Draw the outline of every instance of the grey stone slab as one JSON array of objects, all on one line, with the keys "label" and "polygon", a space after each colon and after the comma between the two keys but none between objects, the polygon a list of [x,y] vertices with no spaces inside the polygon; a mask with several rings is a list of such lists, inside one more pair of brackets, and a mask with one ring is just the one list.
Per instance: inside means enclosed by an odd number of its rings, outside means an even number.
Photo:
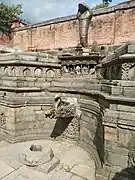
[{"label": "grey stone slab", "polygon": [[15,169],[16,169],[20,168],[23,164],[20,162],[18,162],[20,161],[10,156],[6,156],[2,158],[5,163],[11,167]]},{"label": "grey stone slab", "polygon": [[89,167],[85,165],[79,164],[81,165],[77,165],[75,166],[71,169],[71,173],[78,175],[81,177],[86,178],[88,180],[94,180],[95,178],[95,170],[94,169]]},{"label": "grey stone slab", "polygon": [[70,180],[85,180],[87,179],[77,176],[73,176],[73,178],[72,176]]},{"label": "grey stone slab", "polygon": [[0,161],[0,178],[2,178],[7,175],[14,171],[14,169],[6,164],[4,161]]},{"label": "grey stone slab", "polygon": [[51,172],[54,168],[60,164],[60,160],[54,157],[50,162],[44,164],[37,167],[36,169],[39,171],[47,174]]},{"label": "grey stone slab", "polygon": [[46,174],[36,171],[34,170],[36,169],[25,167],[27,166],[24,166],[22,167],[10,174],[3,178],[1,179],[4,180],[48,180],[48,176]]},{"label": "grey stone slab", "polygon": [[61,171],[63,170],[60,170],[56,172],[56,174],[55,172],[51,178],[48,179],[50,180],[70,180],[72,176],[72,173]]}]

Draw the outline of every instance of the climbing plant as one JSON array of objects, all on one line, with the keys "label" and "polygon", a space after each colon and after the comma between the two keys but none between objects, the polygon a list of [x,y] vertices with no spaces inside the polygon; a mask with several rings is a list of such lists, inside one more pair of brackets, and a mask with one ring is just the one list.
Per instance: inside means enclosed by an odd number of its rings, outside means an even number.
[{"label": "climbing plant", "polygon": [[7,34],[10,34],[11,32],[11,25],[14,20],[16,20],[19,15],[22,14],[22,6],[21,4],[13,5],[9,5],[2,3],[0,3],[0,32]]}]

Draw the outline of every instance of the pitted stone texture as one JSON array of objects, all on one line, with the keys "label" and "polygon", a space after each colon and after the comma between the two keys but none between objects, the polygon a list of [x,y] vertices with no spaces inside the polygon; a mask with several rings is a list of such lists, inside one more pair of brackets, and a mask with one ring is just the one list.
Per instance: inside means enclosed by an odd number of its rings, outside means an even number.
[{"label": "pitted stone texture", "polygon": [[44,149],[42,146],[38,145],[33,145],[30,147],[25,149],[25,152],[20,155],[20,158],[25,165],[32,166],[36,166],[49,162],[54,156],[53,152],[51,148],[44,147]]}]

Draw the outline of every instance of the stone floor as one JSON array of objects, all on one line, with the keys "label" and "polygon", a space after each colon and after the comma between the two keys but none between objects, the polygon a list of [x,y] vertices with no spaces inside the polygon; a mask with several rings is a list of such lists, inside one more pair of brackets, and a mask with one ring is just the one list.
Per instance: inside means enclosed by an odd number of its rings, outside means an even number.
[{"label": "stone floor", "polygon": [[[88,155],[84,150],[74,144],[67,141],[61,142],[57,141],[43,140],[40,140],[36,141],[30,141],[19,143],[14,144],[10,144],[5,142],[4,141],[0,142],[0,179],[3,180],[35,180],[94,180],[95,174],[95,164],[94,162]],[[39,170],[35,167],[30,167],[23,164],[20,159],[19,156],[23,151],[26,148],[31,146],[33,144],[38,144],[52,149],[56,158],[60,160],[60,164],[58,165],[53,169],[48,174]]]}]

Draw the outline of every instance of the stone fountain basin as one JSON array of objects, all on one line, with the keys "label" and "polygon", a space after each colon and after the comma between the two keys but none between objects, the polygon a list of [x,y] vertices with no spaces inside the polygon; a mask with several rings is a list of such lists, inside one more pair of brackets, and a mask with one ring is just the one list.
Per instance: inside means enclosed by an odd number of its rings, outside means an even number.
[{"label": "stone fountain basin", "polygon": [[31,145],[31,147],[26,148],[22,154],[20,154],[20,159],[25,165],[30,166],[38,166],[42,164],[49,163],[47,162],[51,161],[54,156],[54,154],[51,148],[41,147],[43,146],[37,145]]}]

